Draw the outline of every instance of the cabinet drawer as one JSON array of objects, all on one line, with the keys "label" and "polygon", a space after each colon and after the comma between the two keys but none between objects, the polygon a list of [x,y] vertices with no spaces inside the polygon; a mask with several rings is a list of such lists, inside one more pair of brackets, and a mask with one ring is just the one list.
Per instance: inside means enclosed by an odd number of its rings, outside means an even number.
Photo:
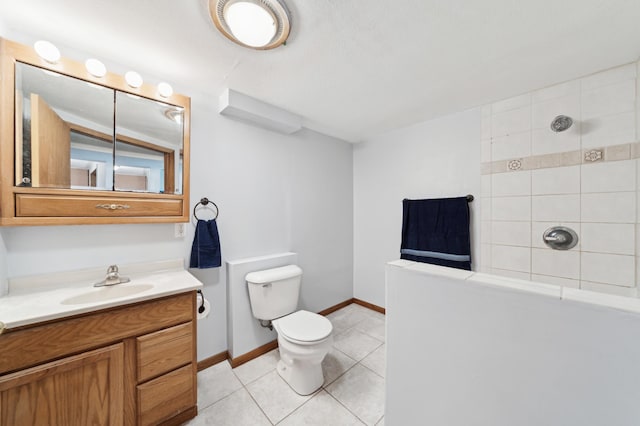
[{"label": "cabinet drawer", "polygon": [[138,383],[172,370],[185,364],[192,362],[194,354],[193,323],[189,322],[187,323],[142,336],[137,338],[137,352],[138,356],[137,365],[137,371]]},{"label": "cabinet drawer", "polygon": [[182,412],[196,405],[195,368],[195,364],[191,364],[138,386],[137,387],[139,425],[155,425]]},{"label": "cabinet drawer", "polygon": [[16,194],[16,217],[133,217],[156,216],[181,216],[183,205],[181,199],[122,198],[100,197],[83,197],[48,195]]}]

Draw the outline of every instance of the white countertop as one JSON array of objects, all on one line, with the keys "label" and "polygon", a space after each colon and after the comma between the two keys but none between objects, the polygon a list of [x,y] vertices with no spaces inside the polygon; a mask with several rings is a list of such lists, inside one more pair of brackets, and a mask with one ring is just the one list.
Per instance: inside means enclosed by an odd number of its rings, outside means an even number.
[{"label": "white countertop", "polygon": [[[0,321],[8,329],[40,322],[148,300],[198,289],[204,285],[183,268],[183,260],[177,260],[120,266],[120,276],[129,277],[132,281],[112,286],[96,287],[92,285],[104,278],[106,268],[96,268],[66,273],[57,273],[9,280],[9,294],[0,297]],[[78,297],[92,300],[84,303],[73,303],[68,301]],[[133,294],[125,294],[128,290],[141,289]]]}]

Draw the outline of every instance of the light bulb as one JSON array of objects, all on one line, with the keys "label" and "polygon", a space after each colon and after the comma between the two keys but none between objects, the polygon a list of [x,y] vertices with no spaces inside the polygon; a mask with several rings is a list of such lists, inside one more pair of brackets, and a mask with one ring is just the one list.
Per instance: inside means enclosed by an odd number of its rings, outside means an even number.
[{"label": "light bulb", "polygon": [[106,68],[104,64],[100,61],[96,59],[91,58],[86,60],[85,65],[88,72],[95,77],[100,78],[106,76]]},{"label": "light bulb", "polygon": [[40,40],[34,43],[34,47],[36,52],[41,58],[50,63],[57,63],[61,56],[60,52],[57,47],[50,42],[44,40]]},{"label": "light bulb", "polygon": [[133,71],[129,71],[125,73],[125,79],[128,85],[133,88],[138,88],[143,84],[143,80],[141,76],[137,72]]},{"label": "light bulb", "polygon": [[158,92],[161,96],[166,98],[171,96],[173,93],[173,89],[171,85],[165,82],[162,82],[158,84]]}]

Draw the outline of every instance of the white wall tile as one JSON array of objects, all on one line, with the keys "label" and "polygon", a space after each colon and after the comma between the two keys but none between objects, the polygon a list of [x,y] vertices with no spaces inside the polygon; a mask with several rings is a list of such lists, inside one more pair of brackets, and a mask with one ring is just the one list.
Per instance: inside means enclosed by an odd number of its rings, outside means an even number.
[{"label": "white wall tile", "polygon": [[530,263],[531,249],[527,247],[518,247],[510,246],[492,245],[492,267],[495,268],[523,272],[530,272]]},{"label": "white wall tile", "polygon": [[615,193],[606,193],[582,194],[581,199],[581,214],[583,222],[631,223],[635,223],[636,217],[636,192],[617,192]]},{"label": "white wall tile", "polygon": [[581,172],[582,176],[582,193],[607,192],[615,192],[636,191],[636,160],[626,160],[620,161],[603,162],[592,164],[583,164]]},{"label": "white wall tile", "polygon": [[574,279],[576,280],[580,278],[580,252],[573,250],[554,250],[536,249],[532,249],[531,272],[534,274],[539,274],[564,278]]},{"label": "white wall tile", "polygon": [[630,256],[596,253],[582,252],[581,265],[581,279],[585,281],[609,284],[631,287],[635,286],[635,256]]},{"label": "white wall tile", "polygon": [[492,148],[491,139],[485,139],[481,141],[481,162],[490,162],[491,160],[491,152]]},{"label": "white wall tile", "polygon": [[580,195],[546,195],[542,196],[532,196],[532,211],[531,216],[533,221],[544,222],[542,221],[563,222],[580,222]]},{"label": "white wall tile", "polygon": [[549,129],[551,132],[550,126],[553,119],[559,115],[565,115],[571,117],[577,122],[580,115],[580,93],[576,92],[565,96],[541,102],[534,103],[532,107],[532,129]]},{"label": "white wall tile", "polygon": [[492,135],[492,116],[490,115],[488,116],[482,116],[481,121],[481,139],[491,139]]},{"label": "white wall tile", "polygon": [[493,197],[492,200],[491,212],[493,220],[504,221],[527,221],[531,220],[531,197],[525,196],[523,197]]},{"label": "white wall tile", "polygon": [[532,170],[532,188],[531,193],[534,195],[561,194],[575,194],[580,192],[580,166],[572,166],[568,167],[563,167]]},{"label": "white wall tile", "polygon": [[582,90],[581,106],[582,110],[582,120],[587,120],[599,116],[611,115],[612,114],[635,111],[635,97],[636,83],[635,79],[621,82],[589,90]]},{"label": "white wall tile", "polygon": [[489,268],[491,267],[491,244],[483,244],[485,243],[481,244],[480,257],[480,265],[481,267],[485,267],[485,266]]},{"label": "white wall tile", "polygon": [[493,203],[492,198],[488,197],[482,197],[480,201],[481,205],[481,221],[491,221],[492,219],[492,205]]},{"label": "white wall tile", "polygon": [[531,244],[531,227],[530,222],[519,222],[497,221],[492,222],[491,236],[493,244],[520,246],[529,247]]},{"label": "white wall tile", "polygon": [[497,197],[506,196],[527,195],[531,195],[531,171],[518,171],[516,172],[498,173],[492,175],[492,180],[491,184],[492,196]]},{"label": "white wall tile", "polygon": [[634,111],[593,118],[585,120],[580,123],[582,135],[582,148],[597,148],[634,142],[636,140],[635,136],[636,126],[635,122],[636,118]]},{"label": "white wall tile", "polygon": [[494,138],[492,139],[491,148],[491,161],[503,160],[524,157],[531,155],[531,133],[527,131]]},{"label": "white wall tile", "polygon": [[569,95],[573,93],[579,93],[580,89],[580,80],[573,80],[568,82],[562,83],[552,86],[534,91],[532,95],[532,102],[536,103],[552,99],[563,97]]},{"label": "white wall tile", "polygon": [[637,297],[637,289],[628,287],[612,285],[608,284],[597,283],[585,281],[580,282],[581,289],[591,291],[616,295],[628,297]]},{"label": "white wall tile", "polygon": [[571,279],[543,275],[535,274],[531,274],[531,281],[557,285],[562,287],[575,288],[580,288],[580,281]]},{"label": "white wall tile", "polygon": [[490,197],[491,195],[491,187],[492,175],[482,175],[481,178],[481,197]]},{"label": "white wall tile", "polygon": [[497,268],[491,268],[491,269],[489,273],[496,275],[512,278],[524,280],[530,280],[531,274],[526,272],[522,272],[506,270]]},{"label": "white wall tile", "polygon": [[492,226],[492,222],[490,221],[481,221],[480,229],[481,233],[481,243],[484,244],[490,244],[493,238],[492,233],[491,235]]},{"label": "white wall tile", "polygon": [[531,129],[531,106],[524,107],[497,114],[493,114],[491,122],[492,137],[496,137],[527,131]]},{"label": "white wall tile", "polygon": [[615,254],[635,255],[635,224],[629,224],[591,223],[583,223],[581,227],[581,235],[579,235],[581,242],[581,250],[585,251]]},{"label": "white wall tile", "polygon": [[557,133],[548,128],[534,129],[531,133],[531,149],[532,155],[537,155],[562,152],[578,150],[581,148],[580,141],[580,123],[574,123],[574,125],[566,131]]},{"label": "white wall tile", "polygon": [[531,227],[532,237],[531,235],[532,247],[551,250],[543,241],[543,236],[546,230],[552,227],[559,226],[565,226],[575,231],[579,237],[577,245],[571,250],[581,251],[581,224],[577,222],[537,222],[533,221]]},{"label": "white wall tile", "polygon": [[591,90],[596,88],[636,78],[636,70],[635,63],[630,63],[607,70],[582,78],[580,81],[583,90]]},{"label": "white wall tile", "polygon": [[531,104],[531,96],[530,92],[525,94],[521,95],[510,98],[496,102],[492,103],[492,113],[495,114],[514,109],[520,108]]}]

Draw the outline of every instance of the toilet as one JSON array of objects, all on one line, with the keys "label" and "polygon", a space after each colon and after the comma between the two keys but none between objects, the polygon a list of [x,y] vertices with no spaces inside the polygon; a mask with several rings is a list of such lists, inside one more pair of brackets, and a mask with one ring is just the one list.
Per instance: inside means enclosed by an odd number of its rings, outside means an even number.
[{"label": "toilet", "polygon": [[309,395],[321,387],[324,381],[321,363],[331,347],[333,341],[332,332],[333,328],[331,322],[324,316],[304,310],[297,310],[302,274],[301,268],[296,265],[287,266],[252,272],[246,275],[252,312],[254,317],[263,322],[270,321],[277,334],[280,356],[277,368],[279,374],[295,392],[301,395]]}]

